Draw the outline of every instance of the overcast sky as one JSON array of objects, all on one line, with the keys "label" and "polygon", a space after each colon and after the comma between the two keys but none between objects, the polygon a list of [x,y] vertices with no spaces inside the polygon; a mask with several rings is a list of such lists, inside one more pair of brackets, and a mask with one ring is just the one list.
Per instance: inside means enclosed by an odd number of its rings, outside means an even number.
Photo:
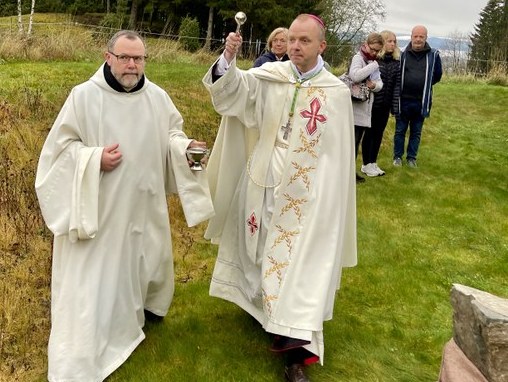
[{"label": "overcast sky", "polygon": [[480,12],[484,9],[489,0],[383,0],[386,12],[386,17],[384,21],[378,23],[378,27],[379,31],[386,29],[391,30],[397,34],[410,34],[412,27],[419,24],[423,24],[427,27],[429,37],[448,37],[450,34],[458,32],[467,35],[474,31],[474,26],[479,22]]}]

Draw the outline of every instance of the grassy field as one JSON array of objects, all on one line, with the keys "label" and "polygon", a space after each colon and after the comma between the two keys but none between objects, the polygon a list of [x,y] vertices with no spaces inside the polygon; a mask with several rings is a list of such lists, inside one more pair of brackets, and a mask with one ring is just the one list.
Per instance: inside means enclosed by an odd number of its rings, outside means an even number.
[{"label": "grassy field", "polygon": [[[434,109],[425,124],[417,169],[391,167],[393,120],[388,125],[378,163],[387,173],[385,177],[370,179],[357,187],[359,265],[344,272],[341,290],[337,294],[334,319],[325,324],[325,367],[313,366],[308,372],[313,381],[364,382],[383,381],[437,381],[442,349],[452,335],[451,308],[448,296],[453,283],[461,283],[508,298],[508,187],[507,120],[508,88],[475,81],[446,79],[435,87]],[[101,63],[99,58],[81,62],[55,61],[8,61],[0,65],[0,225],[0,381],[44,381],[46,369],[46,344],[49,327],[49,294],[51,239],[38,214],[33,187],[33,178],[39,152],[48,130],[72,86],[89,78]],[[217,248],[202,239],[203,225],[193,229],[185,229],[178,200],[170,198],[177,284],[174,302],[163,323],[146,325],[147,337],[125,364],[108,379],[112,382],[137,381],[281,381],[282,361],[268,351],[269,339],[254,321],[236,306],[208,296],[208,286]],[[147,76],[168,91],[184,118],[187,135],[213,143],[219,120],[201,83],[212,57],[201,56],[196,58],[182,55],[169,63],[161,58],[147,64]]]}]

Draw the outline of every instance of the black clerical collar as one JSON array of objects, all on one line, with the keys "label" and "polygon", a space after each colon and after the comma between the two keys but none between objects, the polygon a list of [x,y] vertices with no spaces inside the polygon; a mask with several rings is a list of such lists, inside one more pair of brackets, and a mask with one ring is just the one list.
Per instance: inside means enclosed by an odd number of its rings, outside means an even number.
[{"label": "black clerical collar", "polygon": [[141,78],[137,85],[132,89],[128,91],[125,89],[123,87],[117,80],[112,73],[111,70],[110,66],[106,63],[105,62],[103,71],[105,79],[108,85],[113,89],[118,92],[122,92],[129,93],[134,92],[141,89],[144,85],[145,79],[144,74]]}]

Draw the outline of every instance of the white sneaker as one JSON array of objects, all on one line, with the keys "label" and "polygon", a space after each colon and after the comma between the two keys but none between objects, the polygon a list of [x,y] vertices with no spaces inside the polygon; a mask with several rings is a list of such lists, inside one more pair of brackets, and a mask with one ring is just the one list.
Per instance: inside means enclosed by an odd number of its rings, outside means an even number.
[{"label": "white sneaker", "polygon": [[373,166],[378,173],[378,176],[382,176],[385,175],[385,171],[384,171],[378,167],[377,163],[372,163]]},{"label": "white sneaker", "polygon": [[375,177],[380,175],[373,163],[369,163],[369,164],[361,166],[361,172],[368,176],[369,177]]}]

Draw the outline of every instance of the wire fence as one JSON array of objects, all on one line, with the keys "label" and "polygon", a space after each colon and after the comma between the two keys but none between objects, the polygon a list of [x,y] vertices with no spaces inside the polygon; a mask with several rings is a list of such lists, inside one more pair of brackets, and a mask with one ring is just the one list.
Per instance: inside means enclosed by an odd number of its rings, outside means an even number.
[{"label": "wire fence", "polygon": [[[444,73],[449,74],[483,76],[494,71],[504,75],[508,74],[508,61],[471,59],[469,50],[440,50]],[[76,22],[69,16],[69,20],[64,22],[34,22],[32,27],[34,35],[44,29],[67,28],[85,28],[93,32],[95,36],[101,35],[106,39],[120,29],[106,26],[84,24]],[[207,41],[205,37],[185,36],[172,33],[156,33],[148,31],[138,31],[146,38],[155,38],[171,40],[177,42],[183,40],[194,41],[196,45],[202,48],[206,46],[213,52],[222,50],[226,38],[212,38]],[[325,60],[333,67],[343,67],[348,65],[349,61],[357,49],[357,44],[349,43],[341,45],[328,45],[324,55]],[[254,60],[266,50],[267,42],[260,39],[243,41],[241,56],[246,59]],[[0,23],[0,35],[2,39],[19,35],[19,27],[17,17],[10,17],[8,22]]]}]

